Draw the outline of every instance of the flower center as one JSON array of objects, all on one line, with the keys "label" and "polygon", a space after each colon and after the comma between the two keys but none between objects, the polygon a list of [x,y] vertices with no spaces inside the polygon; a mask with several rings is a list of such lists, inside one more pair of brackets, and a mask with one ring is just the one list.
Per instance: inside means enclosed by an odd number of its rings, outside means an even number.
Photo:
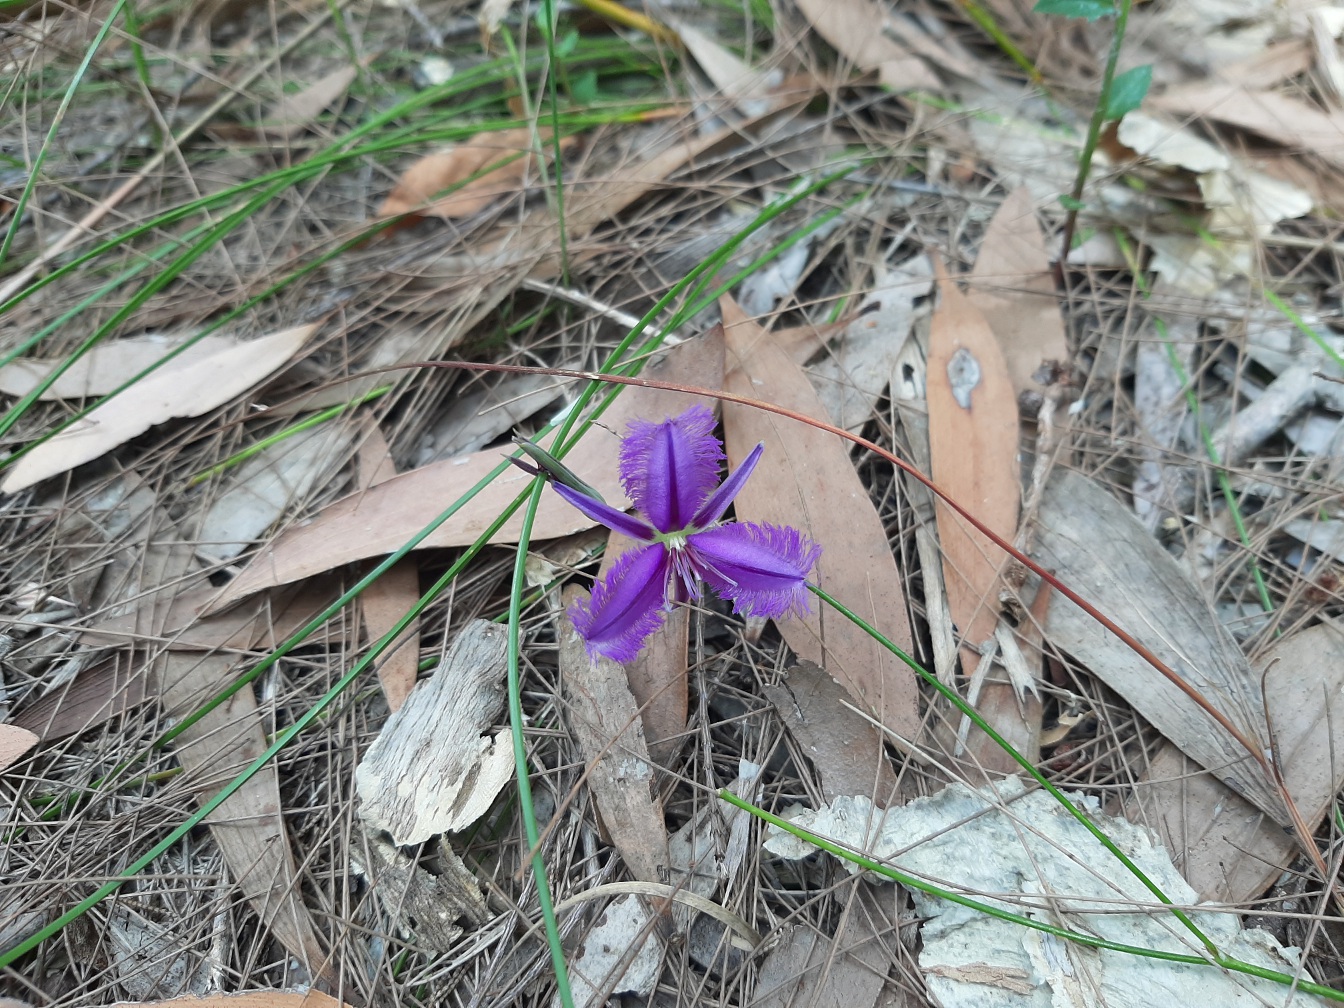
[{"label": "flower center", "polygon": [[652,541],[663,544],[669,551],[678,552],[686,549],[689,537],[705,529],[694,526],[687,526],[686,528],[666,533],[658,533]]}]

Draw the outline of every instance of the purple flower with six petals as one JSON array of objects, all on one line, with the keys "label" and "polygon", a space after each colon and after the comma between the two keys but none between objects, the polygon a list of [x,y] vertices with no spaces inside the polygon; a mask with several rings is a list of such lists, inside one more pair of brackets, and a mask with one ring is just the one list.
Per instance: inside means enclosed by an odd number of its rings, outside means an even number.
[{"label": "purple flower with six petals", "polygon": [[643,517],[628,514],[569,486],[553,481],[553,488],[587,516],[641,543],[621,556],[605,577],[594,585],[589,603],[577,603],[570,616],[592,657],[601,655],[623,663],[633,659],[649,636],[661,625],[665,608],[698,597],[700,579],[733,605],[735,613],[776,618],[808,611],[807,577],[822,550],[791,526],[722,521],[723,515],[759,461],[765,446],[760,443],[721,485],[717,476],[724,454],[712,412],[697,404],[678,416],[660,422],[632,421],[620,450],[620,476],[627,494]]}]

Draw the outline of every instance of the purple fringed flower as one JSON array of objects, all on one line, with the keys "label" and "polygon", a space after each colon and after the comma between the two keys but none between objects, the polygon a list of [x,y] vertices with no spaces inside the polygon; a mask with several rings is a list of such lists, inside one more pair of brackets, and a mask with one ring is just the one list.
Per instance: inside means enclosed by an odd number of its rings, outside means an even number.
[{"label": "purple fringed flower", "polygon": [[721,485],[717,477],[725,452],[714,432],[714,415],[698,403],[682,414],[659,423],[633,421],[620,449],[620,477],[627,493],[643,517],[628,514],[570,486],[554,481],[554,489],[587,516],[642,543],[621,556],[606,576],[594,585],[589,603],[576,605],[570,615],[590,654],[627,662],[633,659],[649,636],[661,625],[665,608],[698,597],[699,581],[704,580],[720,597],[732,601],[735,613],[775,618],[808,610],[806,579],[822,550],[796,529],[768,524],[722,522],[721,518],[752,472],[765,449],[761,443]]}]

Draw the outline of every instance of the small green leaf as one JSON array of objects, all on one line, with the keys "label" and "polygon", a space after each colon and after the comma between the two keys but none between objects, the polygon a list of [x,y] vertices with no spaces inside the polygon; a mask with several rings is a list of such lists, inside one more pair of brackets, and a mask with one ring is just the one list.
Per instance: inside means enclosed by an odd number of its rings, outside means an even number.
[{"label": "small green leaf", "polygon": [[590,106],[596,104],[598,100],[598,78],[596,70],[590,69],[575,76],[571,79],[569,87],[570,95],[574,103],[580,106]]},{"label": "small green leaf", "polygon": [[1115,9],[1114,0],[1038,0],[1033,10],[1037,13],[1057,15],[1070,18],[1083,18],[1089,21],[1094,21],[1100,18],[1114,15]]},{"label": "small green leaf", "polygon": [[1066,209],[1072,211],[1080,211],[1085,208],[1085,203],[1066,194],[1061,194],[1058,198],[1061,205]]},{"label": "small green leaf", "polygon": [[571,55],[577,49],[580,38],[578,30],[571,29],[564,34],[560,39],[556,47],[555,52],[557,58],[565,58]]},{"label": "small green leaf", "polygon": [[1152,74],[1152,64],[1135,67],[1116,76],[1112,82],[1105,111],[1106,120],[1116,120],[1139,107],[1144,99],[1151,84]]}]

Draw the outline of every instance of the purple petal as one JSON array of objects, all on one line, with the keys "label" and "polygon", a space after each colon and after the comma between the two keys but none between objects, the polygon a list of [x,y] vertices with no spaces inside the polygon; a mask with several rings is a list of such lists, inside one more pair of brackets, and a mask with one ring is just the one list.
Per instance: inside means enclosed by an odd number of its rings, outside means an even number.
[{"label": "purple petal", "polygon": [[808,593],[806,579],[821,552],[820,548],[794,528],[769,524],[735,523],[693,534],[688,538],[687,551],[700,575],[719,596],[734,602],[734,611],[741,614],[777,618],[787,613],[804,613],[808,611]]},{"label": "purple petal", "polygon": [[646,522],[562,484],[552,482],[553,489],[584,514],[607,527],[639,541],[648,542],[656,533]]},{"label": "purple petal", "polygon": [[628,496],[656,529],[664,533],[680,531],[688,526],[693,515],[717,485],[718,471],[724,456],[721,442],[714,435],[715,420],[712,411],[697,403],[680,415],[657,423],[641,420],[631,421],[620,450],[620,474]]},{"label": "purple petal", "polygon": [[622,663],[632,661],[648,637],[661,625],[669,572],[669,558],[663,544],[653,544],[628,551],[619,558],[605,577],[594,584],[589,603],[576,602],[569,613],[576,630],[585,641],[590,657],[604,656]]},{"label": "purple petal", "polygon": [[742,462],[704,503],[692,518],[691,524],[697,527],[708,526],[719,520],[749,478],[764,452],[764,443],[760,442]]}]

